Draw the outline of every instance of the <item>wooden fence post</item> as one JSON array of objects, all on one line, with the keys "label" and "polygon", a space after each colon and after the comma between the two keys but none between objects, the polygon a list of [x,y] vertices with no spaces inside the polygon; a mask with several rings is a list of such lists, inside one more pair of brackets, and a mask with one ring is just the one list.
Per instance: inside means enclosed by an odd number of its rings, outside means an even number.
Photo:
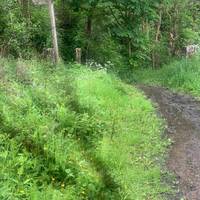
[{"label": "wooden fence post", "polygon": [[82,53],[81,48],[76,48],[76,62],[79,64],[81,64],[81,58],[82,54],[81,56]]}]

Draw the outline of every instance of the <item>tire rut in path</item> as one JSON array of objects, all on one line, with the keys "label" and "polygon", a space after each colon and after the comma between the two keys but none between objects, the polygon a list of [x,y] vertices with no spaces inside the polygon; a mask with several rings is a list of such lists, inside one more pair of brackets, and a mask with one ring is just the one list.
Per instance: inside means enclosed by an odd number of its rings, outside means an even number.
[{"label": "tire rut in path", "polygon": [[168,127],[166,131],[168,135],[172,140],[173,144],[170,150],[168,159],[167,160],[167,165],[168,169],[176,175],[179,183],[180,194],[173,198],[178,200],[180,200],[180,195],[187,200],[200,200],[200,102],[189,96],[175,93],[171,92],[168,90],[160,87],[146,86],[139,86],[150,99],[158,105],[159,110],[162,115],[167,121]]}]

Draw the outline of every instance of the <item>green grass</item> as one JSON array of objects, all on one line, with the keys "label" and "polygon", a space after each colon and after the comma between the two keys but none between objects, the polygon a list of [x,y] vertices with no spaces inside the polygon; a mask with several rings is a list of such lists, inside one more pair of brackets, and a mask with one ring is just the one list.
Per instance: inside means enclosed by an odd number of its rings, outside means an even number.
[{"label": "green grass", "polygon": [[179,91],[189,93],[195,96],[200,96],[200,58],[199,56],[188,59],[184,59],[177,61],[172,62],[170,65],[165,66],[160,69],[156,70],[150,69],[144,69],[135,71],[132,78],[130,78],[138,83],[141,83],[155,85],[159,85],[173,89]]},{"label": "green grass", "polygon": [[136,89],[123,83],[113,75],[108,74],[105,70],[93,71],[83,66],[71,65],[59,65],[56,69],[47,63],[41,63],[34,61],[24,62],[9,61],[1,58],[0,63],[0,181],[0,200],[30,199],[36,200],[40,199],[61,200],[84,200],[95,199],[103,200],[132,199],[136,200],[151,199],[159,200],[163,198],[163,193],[169,192],[169,188],[162,180],[163,173],[161,167],[168,141],[161,138],[162,121],[158,119],[150,102]]}]

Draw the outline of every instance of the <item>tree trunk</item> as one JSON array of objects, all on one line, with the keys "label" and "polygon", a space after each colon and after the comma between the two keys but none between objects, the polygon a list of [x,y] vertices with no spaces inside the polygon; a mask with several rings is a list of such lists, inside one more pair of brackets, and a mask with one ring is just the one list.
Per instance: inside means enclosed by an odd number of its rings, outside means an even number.
[{"label": "tree trunk", "polygon": [[90,36],[92,32],[92,14],[89,14],[87,17],[86,31],[87,35]]},{"label": "tree trunk", "polygon": [[132,50],[131,39],[129,37],[128,42],[128,53],[130,59],[132,55]]},{"label": "tree trunk", "polygon": [[89,57],[89,45],[90,47],[89,41],[92,34],[92,20],[93,12],[91,11],[89,11],[89,13],[87,17],[86,28],[87,42],[86,47],[85,51],[86,50],[85,54],[86,60],[87,61]]},{"label": "tree trunk", "polygon": [[21,7],[21,9],[22,15],[26,18],[30,18],[30,1],[28,0],[20,0],[19,3]]},{"label": "tree trunk", "polygon": [[160,10],[159,15],[159,20],[157,24],[156,31],[155,43],[154,48],[152,54],[152,62],[153,68],[158,67],[160,64],[160,58],[159,53],[161,53],[157,51],[157,48],[159,44],[160,39],[161,31],[160,32],[162,21],[162,10]]}]

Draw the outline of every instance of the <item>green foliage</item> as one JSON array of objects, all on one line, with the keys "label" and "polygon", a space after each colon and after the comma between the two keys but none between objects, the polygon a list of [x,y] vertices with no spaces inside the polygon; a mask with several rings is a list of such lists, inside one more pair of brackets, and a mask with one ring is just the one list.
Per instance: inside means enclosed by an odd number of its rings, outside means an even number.
[{"label": "green foliage", "polygon": [[7,55],[11,55],[14,57],[18,57],[31,58],[36,51],[41,52],[44,47],[48,45],[48,40],[50,35],[49,32],[50,31],[49,24],[47,9],[42,9],[36,8],[30,5],[30,1],[24,2],[26,1],[22,1],[12,0],[2,0],[0,4],[0,11],[1,15],[0,24],[0,48],[1,54],[5,56]]},{"label": "green foliage", "polygon": [[102,70],[98,72],[88,72],[88,70],[84,70],[84,73],[77,73],[77,92],[80,105],[87,110],[92,110],[92,113],[99,119],[103,120],[108,126],[108,132],[104,135],[97,152],[97,158],[103,161],[105,166],[111,173],[111,178],[121,186],[119,193],[120,199],[144,199],[150,196],[153,199],[162,199],[160,194],[168,192],[167,187],[163,187],[160,181],[162,176],[159,167],[155,164],[154,159],[159,158],[159,154],[163,155],[167,142],[160,144],[160,135],[161,121],[159,121],[154,113],[154,109],[148,101],[144,100],[140,93],[137,90],[122,83],[114,77],[107,75],[106,71]]},{"label": "green foliage", "polygon": [[[123,71],[125,66],[130,69],[153,66],[158,67],[169,62],[173,57],[181,57],[184,53],[185,46],[189,44],[198,44],[200,40],[199,2],[186,0],[163,0],[165,1],[155,0],[144,1],[136,0],[121,1],[111,0],[107,1],[101,0],[82,1],[72,0],[55,0],[56,19],[60,54],[65,61],[73,61],[75,57],[75,48],[82,48],[82,61],[86,63],[91,60],[103,64],[109,60],[113,63],[116,71]],[[33,5],[31,0],[24,1],[10,0],[2,0],[0,4],[0,54],[4,56],[10,56],[28,58],[34,57],[35,54],[41,54],[45,48],[49,48],[53,45],[51,44],[50,21],[47,6],[37,6]]]},{"label": "green foliage", "polygon": [[42,199],[59,200],[70,199],[74,200],[99,199],[143,199],[151,196],[152,199],[161,199],[161,193],[169,191],[161,181],[162,172],[158,160],[162,163],[161,159],[168,141],[161,140],[160,132],[161,122],[157,118],[151,105],[137,90],[124,84],[114,76],[109,74],[104,70],[93,71],[82,66],[70,65],[66,67],[61,64],[55,69],[48,63],[29,62],[19,61],[18,62],[1,59],[0,64],[2,69],[0,83],[0,136],[0,199],[7,199]]},{"label": "green foliage", "polygon": [[134,81],[141,82],[147,84],[153,84],[171,88],[177,90],[188,93],[190,93],[196,96],[200,96],[200,66],[199,68],[200,62],[200,57],[198,56],[194,56],[193,58],[174,61],[169,65],[165,65],[162,69],[158,70],[154,70],[150,69],[139,70],[135,72],[133,77]]}]

